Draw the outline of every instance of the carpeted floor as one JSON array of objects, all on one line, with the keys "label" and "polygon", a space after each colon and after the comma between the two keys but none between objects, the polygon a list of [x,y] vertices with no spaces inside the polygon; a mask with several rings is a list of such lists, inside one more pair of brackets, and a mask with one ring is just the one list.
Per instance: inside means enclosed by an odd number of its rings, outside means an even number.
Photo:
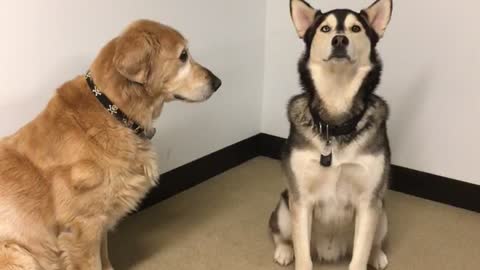
[{"label": "carpeted floor", "polygon": [[[276,265],[273,261],[273,246],[268,233],[267,226],[268,218],[278,199],[279,193],[283,188],[283,178],[278,161],[261,157],[243,164],[175,197],[127,219],[111,234],[110,247],[111,260],[116,270],[134,269],[139,270],[167,269],[176,270],[214,270],[219,269],[238,270],[293,269],[293,265],[285,268]],[[473,270],[480,269],[480,214],[459,209],[394,192],[390,192],[386,201],[390,220],[390,230],[387,251],[390,263],[388,270]],[[347,261],[332,265],[316,265],[316,269],[347,269]]]}]

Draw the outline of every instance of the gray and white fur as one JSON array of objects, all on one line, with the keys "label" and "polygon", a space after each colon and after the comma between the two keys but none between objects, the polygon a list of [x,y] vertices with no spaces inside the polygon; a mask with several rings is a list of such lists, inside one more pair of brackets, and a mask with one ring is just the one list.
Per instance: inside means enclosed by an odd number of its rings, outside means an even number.
[{"label": "gray and white fur", "polygon": [[[386,268],[388,260],[383,248],[383,243],[387,233],[387,218],[383,201],[388,183],[390,167],[390,151],[386,128],[389,107],[383,99],[373,93],[380,80],[382,65],[375,48],[390,20],[392,9],[392,0],[379,0],[359,13],[342,9],[323,13],[302,0],[291,0],[291,15],[298,34],[306,43],[306,50],[299,62],[300,81],[303,87],[303,93],[292,98],[288,105],[288,116],[291,128],[282,156],[282,164],[287,177],[287,187],[270,219],[270,227],[275,245],[274,260],[281,265],[287,265],[295,261],[295,270],[312,270],[312,256],[321,261],[331,262],[351,255],[350,270],[366,270],[368,264],[379,270]],[[320,126],[340,127],[356,118],[349,134],[327,135]],[[331,152],[326,149],[329,138],[332,157],[331,166],[321,166],[320,159],[322,153]]]}]

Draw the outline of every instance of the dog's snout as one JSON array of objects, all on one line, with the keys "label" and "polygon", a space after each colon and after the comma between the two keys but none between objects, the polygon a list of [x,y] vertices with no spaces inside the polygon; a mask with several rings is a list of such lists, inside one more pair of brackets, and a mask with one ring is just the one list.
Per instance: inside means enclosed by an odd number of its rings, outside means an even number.
[{"label": "dog's snout", "polygon": [[343,35],[336,35],[332,40],[332,46],[337,48],[346,47],[349,45],[349,41],[347,37]]},{"label": "dog's snout", "polygon": [[211,86],[214,91],[216,91],[221,87],[222,83],[222,81],[209,70],[208,71],[208,75],[210,78],[210,80]]},{"label": "dog's snout", "polygon": [[218,77],[214,76],[212,78],[212,89],[213,87],[214,91],[216,91],[221,87],[222,83],[222,82]]}]

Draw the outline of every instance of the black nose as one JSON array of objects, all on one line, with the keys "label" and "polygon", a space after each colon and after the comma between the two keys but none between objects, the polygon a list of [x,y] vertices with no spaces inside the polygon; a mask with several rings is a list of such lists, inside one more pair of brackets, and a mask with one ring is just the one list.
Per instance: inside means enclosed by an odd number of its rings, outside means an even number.
[{"label": "black nose", "polygon": [[347,37],[343,35],[338,35],[334,37],[332,41],[332,46],[338,48],[344,48],[348,46],[349,45],[349,41]]},{"label": "black nose", "polygon": [[210,79],[211,86],[214,91],[217,91],[220,87],[222,85],[222,81],[210,71],[208,71]]}]

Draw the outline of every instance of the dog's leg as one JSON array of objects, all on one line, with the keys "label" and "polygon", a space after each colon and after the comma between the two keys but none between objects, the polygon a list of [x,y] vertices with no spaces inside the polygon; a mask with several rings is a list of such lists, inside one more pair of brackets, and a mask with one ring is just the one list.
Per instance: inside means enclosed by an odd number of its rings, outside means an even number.
[{"label": "dog's leg", "polygon": [[314,190],[319,176],[318,163],[312,161],[316,156],[302,150],[292,150],[290,157],[283,161],[284,168],[287,176],[287,180],[289,188],[289,201],[291,217],[292,240],[294,249],[295,265],[295,270],[312,270],[313,265],[312,261],[311,244],[312,224],[314,201],[310,193]]},{"label": "dog's leg", "polygon": [[58,243],[62,252],[66,270],[102,270],[101,250],[103,231],[103,223],[97,220],[87,219],[77,219],[77,220],[67,225],[58,236]]},{"label": "dog's leg", "polygon": [[109,259],[108,244],[108,232],[105,232],[103,236],[101,250],[101,256],[102,266],[102,270],[113,270],[113,268]]},{"label": "dog's leg", "polygon": [[288,205],[288,192],[286,191],[282,193],[282,196],[276,208],[272,213],[269,224],[273,240],[275,244],[274,260],[281,266],[286,266],[293,262],[294,257],[294,253],[292,243],[291,215]]},{"label": "dog's leg", "polygon": [[372,246],[375,236],[377,226],[381,212],[381,202],[375,198],[374,201],[365,200],[360,202],[357,208],[355,223],[355,231],[352,260],[349,269],[352,270],[367,270],[367,266],[372,248]]},{"label": "dog's leg", "polygon": [[388,230],[388,223],[386,214],[383,208],[379,222],[375,238],[370,256],[369,263],[371,266],[378,270],[381,270],[386,268],[388,264],[388,259],[382,248],[382,246]]},{"label": "dog's leg", "polygon": [[312,263],[310,248],[311,244],[311,235],[312,217],[313,205],[309,202],[297,200],[290,200],[292,219],[292,237],[294,249],[295,261],[295,270],[311,270],[313,266]]}]

